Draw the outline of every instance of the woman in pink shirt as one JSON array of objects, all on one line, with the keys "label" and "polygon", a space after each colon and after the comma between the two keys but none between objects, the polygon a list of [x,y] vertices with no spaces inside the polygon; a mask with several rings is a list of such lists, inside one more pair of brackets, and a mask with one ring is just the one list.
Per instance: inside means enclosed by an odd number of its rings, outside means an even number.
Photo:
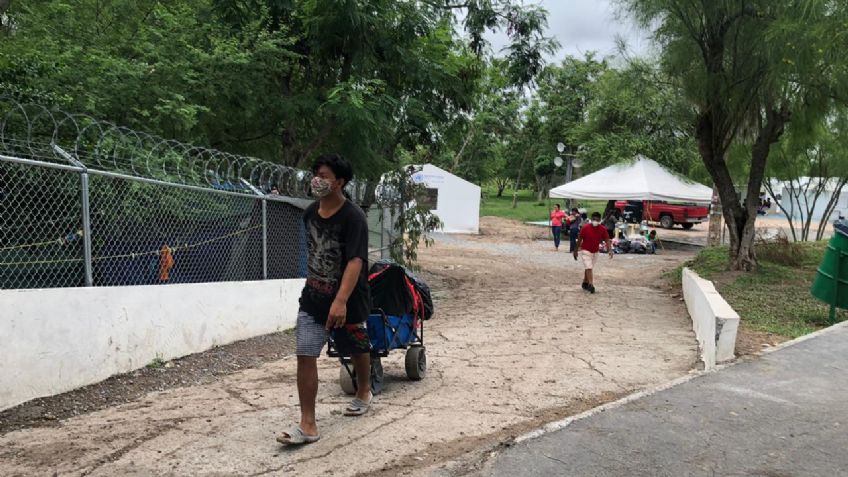
[{"label": "woman in pink shirt", "polygon": [[554,240],[555,250],[558,251],[560,240],[563,221],[567,214],[560,209],[560,204],[555,204],[555,208],[550,215],[550,222]]}]

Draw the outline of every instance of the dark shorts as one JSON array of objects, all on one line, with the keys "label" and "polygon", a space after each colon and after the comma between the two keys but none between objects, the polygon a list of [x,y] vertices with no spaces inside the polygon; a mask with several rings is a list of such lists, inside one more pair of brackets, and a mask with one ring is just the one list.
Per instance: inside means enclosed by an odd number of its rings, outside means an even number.
[{"label": "dark shorts", "polygon": [[336,349],[341,355],[348,355],[364,353],[369,353],[371,349],[370,341],[368,336],[366,323],[347,324],[342,327],[327,331],[324,325],[318,324],[311,315],[301,310],[298,315],[295,333],[296,337],[296,355],[300,356],[319,357],[329,337],[333,338]]}]

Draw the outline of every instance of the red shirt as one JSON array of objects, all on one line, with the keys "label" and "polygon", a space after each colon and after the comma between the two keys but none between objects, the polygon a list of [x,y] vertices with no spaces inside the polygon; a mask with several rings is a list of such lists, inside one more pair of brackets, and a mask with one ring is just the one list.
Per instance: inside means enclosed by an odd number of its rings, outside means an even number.
[{"label": "red shirt", "polygon": [[562,221],[563,219],[566,215],[564,211],[560,210],[556,210],[551,213],[551,225],[554,226],[562,226]]},{"label": "red shirt", "polygon": [[581,248],[591,253],[597,253],[599,250],[600,243],[609,239],[609,235],[605,226],[601,224],[596,227],[589,223],[583,226],[578,236],[582,239]]}]

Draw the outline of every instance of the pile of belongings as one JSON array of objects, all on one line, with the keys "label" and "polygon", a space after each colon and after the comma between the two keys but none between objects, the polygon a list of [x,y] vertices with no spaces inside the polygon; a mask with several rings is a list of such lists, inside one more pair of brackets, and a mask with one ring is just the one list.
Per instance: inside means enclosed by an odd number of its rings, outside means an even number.
[{"label": "pile of belongings", "polygon": [[[641,235],[638,235],[631,238],[618,238],[612,239],[613,252],[616,254],[651,254],[655,253],[655,248],[649,241],[647,238]],[[606,248],[606,242],[601,242],[600,251],[604,253],[609,252]]]},{"label": "pile of belongings", "polygon": [[407,268],[389,260],[379,260],[371,266],[369,273],[369,282],[373,307],[378,308],[390,315],[399,316],[412,313],[416,319],[428,320],[433,316],[434,308],[429,286],[420,278],[414,274]]}]

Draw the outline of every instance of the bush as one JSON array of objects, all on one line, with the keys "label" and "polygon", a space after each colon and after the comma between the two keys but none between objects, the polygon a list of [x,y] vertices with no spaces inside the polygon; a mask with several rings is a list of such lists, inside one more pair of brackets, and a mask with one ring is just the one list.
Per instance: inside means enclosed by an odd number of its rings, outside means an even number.
[{"label": "bush", "polygon": [[772,240],[767,240],[762,237],[758,237],[755,247],[758,261],[763,262],[768,262],[779,265],[791,267],[796,267],[800,266],[806,262],[808,257],[808,249],[800,242],[790,241],[786,235],[782,233]]}]

